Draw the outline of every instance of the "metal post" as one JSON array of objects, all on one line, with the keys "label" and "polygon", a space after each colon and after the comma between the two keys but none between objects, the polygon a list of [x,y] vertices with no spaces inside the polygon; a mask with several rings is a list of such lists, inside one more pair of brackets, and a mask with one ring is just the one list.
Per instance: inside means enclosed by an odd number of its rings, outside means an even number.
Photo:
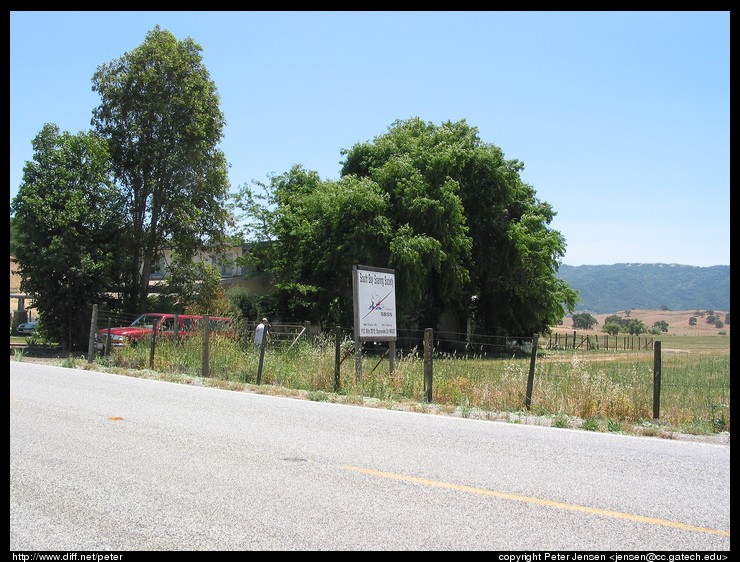
[{"label": "metal post", "polygon": [[656,340],[654,348],[654,381],[653,404],[653,417],[655,422],[659,422],[660,402],[661,372],[661,342]]},{"label": "metal post", "polygon": [[150,346],[150,351],[149,368],[154,371],[154,362],[156,341],[158,328],[158,324],[155,319],[155,322],[152,328]]},{"label": "metal post", "polygon": [[257,386],[261,384],[262,375],[264,359],[265,347],[267,339],[268,329],[267,325],[265,325],[260,344],[259,353],[260,353],[259,360],[257,378]]},{"label": "metal post", "polygon": [[87,359],[88,363],[92,363],[94,359],[96,351],[95,346],[95,335],[97,331],[97,325],[98,305],[94,304],[92,307],[92,311],[88,346],[88,350]]},{"label": "metal post", "polygon": [[362,377],[362,342],[360,339],[359,335],[356,330],[355,341],[355,383],[360,384]]},{"label": "metal post", "polygon": [[527,387],[526,394],[526,401],[525,405],[527,410],[529,411],[531,407],[531,400],[533,389],[533,384],[536,360],[537,349],[538,345],[538,334],[534,334],[533,338],[531,354],[530,367],[528,377]]},{"label": "metal post", "polygon": [[340,386],[340,368],[341,362],[340,358],[341,340],[341,327],[336,325],[335,330],[335,357],[334,380],[334,391],[335,393],[339,392]]},{"label": "metal post", "polygon": [[104,355],[109,357],[111,350],[111,346],[112,344],[110,332],[112,326],[112,322],[109,316],[107,324],[107,334],[104,346]]},{"label": "metal post", "polygon": [[202,365],[202,377],[209,377],[209,346],[210,324],[209,315],[207,314],[203,316],[203,342]]},{"label": "metal post", "polygon": [[426,328],[424,334],[424,358],[423,362],[424,366],[424,397],[425,401],[430,403],[432,402],[433,370],[433,360],[432,356],[433,338],[433,328]]}]

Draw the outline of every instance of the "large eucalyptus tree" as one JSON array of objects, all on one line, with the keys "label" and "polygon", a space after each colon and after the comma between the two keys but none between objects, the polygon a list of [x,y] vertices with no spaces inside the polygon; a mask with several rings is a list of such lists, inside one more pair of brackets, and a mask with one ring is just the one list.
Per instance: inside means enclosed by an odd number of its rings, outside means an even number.
[{"label": "large eucalyptus tree", "polygon": [[169,247],[187,260],[203,247],[219,247],[229,218],[226,203],[229,195],[228,166],[223,152],[218,148],[225,124],[216,87],[202,61],[201,47],[189,38],[179,41],[169,32],[157,26],[146,35],[143,43],[120,58],[99,66],[93,77],[93,90],[100,94],[101,103],[93,112],[92,123],[99,135],[108,141],[114,174],[126,201],[127,221],[127,236],[119,241],[128,261],[126,274],[123,280],[124,307],[134,312],[147,297],[152,266],[164,247]]}]

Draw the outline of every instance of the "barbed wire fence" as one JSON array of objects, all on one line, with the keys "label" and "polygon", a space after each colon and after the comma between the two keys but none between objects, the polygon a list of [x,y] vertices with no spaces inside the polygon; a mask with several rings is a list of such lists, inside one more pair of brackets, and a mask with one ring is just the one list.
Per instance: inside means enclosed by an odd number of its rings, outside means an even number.
[{"label": "barbed wire fence", "polygon": [[[269,338],[262,350],[252,343],[257,320],[235,319],[229,345],[202,330],[188,348],[189,360],[174,359],[168,341],[155,335],[138,346],[139,359],[128,362],[142,367],[170,369],[180,367],[192,374],[230,382],[280,384],[315,393],[327,392],[353,394],[387,400],[417,400],[423,403],[445,404],[469,412],[476,408],[486,411],[520,411],[533,414],[612,418],[625,421],[659,422],[667,411],[669,419],[695,417],[698,423],[712,423],[720,430],[729,429],[729,360],[711,356],[687,361],[688,357],[663,352],[661,342],[653,337],[580,335],[576,332],[514,338],[431,330],[397,330],[396,342],[363,342],[361,351],[362,379],[358,381],[352,328],[338,326],[322,330],[308,322],[296,323],[273,322],[269,329]],[[91,333],[134,321],[130,315],[102,315],[91,322]],[[112,348],[97,346],[87,360],[111,361]],[[200,351],[200,368],[193,366]]]}]

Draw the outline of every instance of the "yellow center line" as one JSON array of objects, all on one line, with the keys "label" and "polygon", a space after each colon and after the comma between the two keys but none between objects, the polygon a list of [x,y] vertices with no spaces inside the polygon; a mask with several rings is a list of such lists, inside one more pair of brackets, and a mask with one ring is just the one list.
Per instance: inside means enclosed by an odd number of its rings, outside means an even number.
[{"label": "yellow center line", "polygon": [[540,505],[554,508],[587,513],[597,515],[640,522],[686,530],[708,533],[726,537],[730,536],[731,532],[695,526],[667,520],[613,511],[576,505],[501,492],[415,477],[363,468],[350,466],[341,466],[340,468],[351,471],[385,478],[415,483],[434,487],[443,488],[497,498]]}]

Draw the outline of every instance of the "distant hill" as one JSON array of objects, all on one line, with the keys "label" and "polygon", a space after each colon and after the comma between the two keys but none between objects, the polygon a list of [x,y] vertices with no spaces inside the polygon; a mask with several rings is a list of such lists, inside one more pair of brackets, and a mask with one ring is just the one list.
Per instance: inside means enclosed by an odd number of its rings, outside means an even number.
[{"label": "distant hill", "polygon": [[671,310],[707,310],[730,311],[730,265],[703,267],[673,264],[622,263],[610,265],[585,265],[577,266],[561,265],[558,274],[573,289],[579,292],[580,299],[576,306],[576,311],[596,314],[611,313],[631,309],[659,309],[666,307]]}]

